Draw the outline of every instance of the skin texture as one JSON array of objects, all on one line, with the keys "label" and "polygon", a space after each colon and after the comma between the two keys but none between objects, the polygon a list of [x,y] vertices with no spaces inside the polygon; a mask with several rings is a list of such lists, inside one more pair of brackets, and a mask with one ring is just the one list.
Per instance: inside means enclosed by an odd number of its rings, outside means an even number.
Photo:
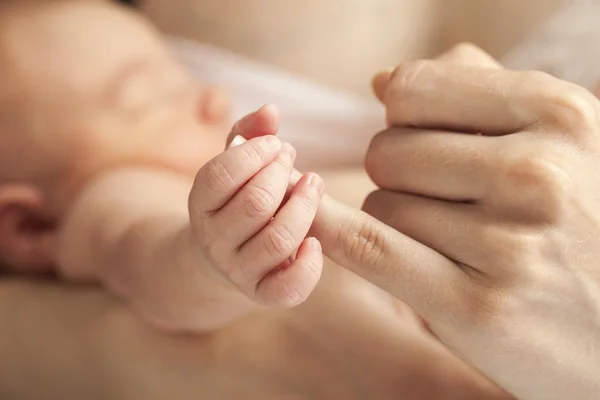
[{"label": "skin texture", "polygon": [[[520,399],[597,398],[600,394],[600,342],[600,251],[597,196],[598,120],[599,102],[589,91],[538,72],[518,72],[503,70],[481,52],[479,65],[463,65],[436,60],[402,64],[391,73],[380,74],[374,81],[377,94],[386,106],[390,128],[374,138],[366,159],[367,171],[381,189],[368,196],[363,209],[397,230],[368,230],[362,262],[350,268],[404,301],[422,315],[439,339]],[[463,47],[462,51],[477,53],[477,49]]]},{"label": "skin texture", "polygon": [[[125,297],[142,316],[159,327],[172,330],[203,330],[220,328],[258,306],[292,307],[304,301],[318,282],[323,263],[320,244],[315,238],[305,238],[315,216],[325,185],[317,174],[306,174],[293,187],[282,204],[289,184],[295,152],[289,144],[281,143],[274,135],[266,135],[230,148],[201,167],[194,181],[186,175],[139,166],[120,168],[102,174],[85,189],[65,218],[57,240],[57,264],[65,276],[81,279],[98,279]],[[251,129],[259,129],[275,110],[267,107],[252,115]]]},{"label": "skin texture", "polygon": [[[93,288],[68,288],[59,284],[6,279],[0,283],[0,304],[3,329],[0,338],[0,367],[0,394],[8,398],[35,398],[41,395],[58,398],[108,398],[121,399],[178,397],[195,399],[200,391],[207,398],[227,399],[240,397],[262,399],[301,398],[348,399],[377,398],[488,399],[508,399],[507,395],[453,355],[433,338],[411,311],[386,293],[328,261],[320,283],[307,301],[292,310],[264,310],[250,314],[233,325],[214,333],[197,336],[175,336],[162,334],[140,322],[124,304]],[[360,236],[344,232],[363,232],[362,226],[377,222],[356,209],[372,186],[361,172],[323,174],[331,187],[333,196],[345,200],[346,206],[326,196],[322,202],[330,216],[320,230],[324,249],[346,249],[341,253],[355,261],[361,258]],[[255,124],[246,120],[235,125],[233,135],[256,136]],[[271,123],[261,134],[273,133]],[[38,334],[44,325],[44,337]],[[48,359],[39,354],[53,354]]]},{"label": "skin texture", "polygon": [[[241,397],[252,399],[368,399],[374,395],[382,399],[422,399],[511,399],[506,394],[454,356],[434,339],[410,310],[379,289],[327,260],[320,283],[305,303],[290,310],[264,310],[256,312],[217,332],[201,335],[166,335],[148,327],[132,314],[130,308],[96,288],[74,287],[68,288],[59,284],[7,279],[0,283],[0,321],[4,327],[0,344],[0,359],[9,361],[0,364],[0,393],[9,398],[35,398],[40,395],[65,398],[161,399],[168,395],[183,399],[196,399],[199,392],[207,399],[233,399]],[[358,218],[368,216],[354,212],[372,185],[361,171],[342,173],[322,173],[336,197],[345,199],[346,205],[338,204],[339,213],[350,210]],[[38,334],[40,326],[47,326],[43,338]],[[55,356],[40,359],[40,353]],[[355,259],[360,253],[348,253]]]},{"label": "skin texture", "polygon": [[[345,271],[333,268],[332,280],[323,279],[325,292],[317,290],[305,305],[288,312],[270,311],[253,316],[228,330],[194,339],[181,337],[182,343],[173,337],[163,336],[136,323],[124,309],[94,292],[55,292],[53,287],[36,286],[33,296],[29,286],[18,281],[5,283],[0,304],[19,304],[18,313],[7,310],[0,314],[7,319],[2,359],[20,361],[9,365],[10,372],[0,374],[7,381],[3,386],[9,394],[36,391],[20,379],[36,371],[47,380],[47,371],[63,371],[54,359],[50,368],[40,365],[32,343],[43,343],[41,349],[47,350],[47,341],[36,342],[22,333],[36,333],[26,327],[33,320],[38,330],[42,310],[56,312],[56,305],[73,325],[52,322],[55,344],[63,343],[60,361],[74,372],[85,372],[80,385],[73,385],[73,373],[64,388],[58,380],[46,387],[45,396],[50,391],[73,398],[87,390],[108,391],[112,398],[135,398],[140,392],[189,395],[187,391],[195,383],[205,383],[197,377],[222,377],[203,387],[214,398],[230,398],[244,394],[257,394],[256,398],[304,397],[309,398],[369,398],[375,393],[381,398],[396,398],[406,390],[410,396],[421,390],[418,397],[453,396],[460,398],[501,398],[505,396],[451,355],[428,335],[410,314],[400,313],[398,305],[388,296]],[[528,379],[531,391],[525,391],[510,373],[516,365],[524,365],[518,358],[501,366],[488,363],[482,348],[522,340],[530,345],[540,342],[530,340],[533,329],[517,332],[506,329],[508,342],[496,341],[494,329],[470,336],[459,329],[471,326],[443,308],[453,297],[443,297],[444,303],[431,301],[431,288],[418,279],[426,277],[429,285],[437,283],[436,279],[426,275],[437,264],[450,267],[450,262],[430,249],[367,216],[336,203],[323,201],[318,212],[328,216],[326,224],[315,224],[311,233],[320,238],[324,249],[334,260],[350,267],[414,306],[432,325],[434,332],[447,338],[453,334],[457,350],[487,370],[508,388],[523,398],[537,398],[532,386],[539,385],[538,389],[549,383]],[[79,350],[96,367],[102,383],[89,378],[89,368],[78,368]],[[64,342],[63,328],[85,328],[77,341]],[[437,61],[440,69],[455,73],[463,68],[482,68]],[[140,378],[144,385],[127,386],[146,374],[163,378],[162,382]],[[451,284],[449,288],[441,286],[432,288],[440,298],[457,286]],[[575,371],[584,379],[597,369],[593,364],[583,365],[591,370]],[[555,334],[565,327],[538,319]],[[580,385],[581,398],[594,394],[592,386],[587,387]],[[386,86],[385,102],[396,78],[400,74],[395,73]],[[427,384],[410,386],[407,382],[417,383],[421,373],[426,376]],[[573,374],[558,377],[550,383],[560,385]],[[535,355],[548,356],[543,347],[525,346],[539,352]],[[383,194],[379,192],[368,200],[366,209],[375,214],[369,204]],[[428,268],[414,269],[416,255]],[[286,350],[272,355],[274,342]],[[230,379],[235,376],[246,377],[233,387]],[[566,356],[562,372],[572,372]],[[198,374],[194,366],[208,368],[205,374]],[[186,349],[198,349],[200,361]],[[381,203],[375,209],[386,211],[391,208]],[[399,340],[400,333],[419,332],[414,337],[409,334]],[[398,378],[398,370],[408,374],[406,380]],[[477,339],[470,348],[465,336]],[[181,374],[183,368],[192,368],[193,374]],[[89,309],[98,311],[90,322]],[[461,314],[471,317],[472,306]],[[327,344],[334,347],[334,353],[326,352]],[[356,300],[359,292],[365,293],[365,299]],[[352,365],[373,367],[353,370]],[[527,311],[517,315],[527,321]],[[586,307],[585,294],[578,299]],[[248,360],[241,349],[250,350]],[[363,323],[366,318],[373,322],[367,326]],[[398,221],[387,218],[397,228]],[[77,298],[80,302],[60,302]],[[130,354],[124,365],[123,354]],[[497,94],[486,89],[487,96]],[[509,252],[521,247],[509,247]],[[290,360],[298,361],[290,366]]]},{"label": "skin texture", "polygon": [[[63,277],[73,280],[97,280],[125,298],[145,319],[162,328],[173,330],[207,330],[220,328],[258,306],[291,307],[304,301],[318,282],[323,263],[320,242],[307,236],[325,186],[317,174],[308,174],[297,183],[285,199],[296,151],[270,134],[220,153],[227,132],[224,128],[225,112],[218,111],[218,93],[201,87],[173,60],[154,30],[140,18],[106,2],[71,2],[35,3],[7,6],[2,15],[7,20],[1,40],[8,73],[22,84],[21,102],[11,91],[3,97],[17,112],[17,117],[4,116],[18,134],[2,129],[3,173],[0,191],[0,255],[16,268],[33,269],[55,265]],[[249,129],[268,130],[277,118],[267,107],[255,115]],[[38,67],[39,56],[45,61],[43,68]],[[214,143],[220,138],[219,150]]]}]

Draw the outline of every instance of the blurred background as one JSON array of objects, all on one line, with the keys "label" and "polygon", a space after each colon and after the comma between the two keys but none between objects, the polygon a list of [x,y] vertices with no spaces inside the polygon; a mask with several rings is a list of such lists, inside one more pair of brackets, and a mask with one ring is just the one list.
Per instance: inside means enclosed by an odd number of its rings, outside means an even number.
[{"label": "blurred background", "polygon": [[141,0],[138,7],[165,32],[194,39],[228,49],[256,60],[279,66],[325,84],[363,95],[370,94],[368,82],[373,73],[386,66],[393,66],[404,60],[432,56],[458,42],[469,41],[476,43],[497,57],[501,57],[529,32],[542,24],[554,11],[569,0],[297,0]]}]

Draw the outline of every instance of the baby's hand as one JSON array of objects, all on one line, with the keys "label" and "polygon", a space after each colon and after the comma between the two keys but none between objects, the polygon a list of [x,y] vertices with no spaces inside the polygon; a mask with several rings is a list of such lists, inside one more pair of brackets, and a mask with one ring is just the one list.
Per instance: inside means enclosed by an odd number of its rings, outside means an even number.
[{"label": "baby's hand", "polygon": [[[200,169],[195,180],[189,202],[193,238],[211,265],[249,298],[259,304],[278,307],[293,307],[305,301],[315,287],[320,277],[323,261],[320,243],[316,238],[305,238],[315,217],[323,193],[324,183],[318,175],[310,173],[303,176],[287,196],[288,188],[295,158],[295,151],[291,145],[283,142],[269,132],[249,133],[244,136],[253,138],[227,150],[213,159]],[[268,109],[254,114],[236,124],[235,130],[259,130],[269,125],[276,128],[276,123],[270,123],[275,117]],[[247,127],[244,122],[252,121]]]}]

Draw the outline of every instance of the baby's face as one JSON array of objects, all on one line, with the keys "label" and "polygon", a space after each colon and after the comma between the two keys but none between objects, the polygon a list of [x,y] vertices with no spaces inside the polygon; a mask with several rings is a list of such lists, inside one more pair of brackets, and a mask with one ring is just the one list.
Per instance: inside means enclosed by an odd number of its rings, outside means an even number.
[{"label": "baby's face", "polygon": [[38,177],[44,171],[68,171],[68,175],[80,175],[77,179],[114,164],[137,161],[162,164],[191,174],[223,148],[228,122],[228,104],[222,93],[199,87],[171,56],[154,30],[139,18],[109,4],[81,2],[54,3],[50,2],[21,10],[5,22],[0,20],[0,62],[4,58],[10,74],[15,77],[19,101],[10,103],[20,111],[11,115],[11,126],[18,126],[21,134],[8,137],[4,131],[0,142],[10,142],[3,149],[26,149],[26,163],[13,159],[13,175]]}]

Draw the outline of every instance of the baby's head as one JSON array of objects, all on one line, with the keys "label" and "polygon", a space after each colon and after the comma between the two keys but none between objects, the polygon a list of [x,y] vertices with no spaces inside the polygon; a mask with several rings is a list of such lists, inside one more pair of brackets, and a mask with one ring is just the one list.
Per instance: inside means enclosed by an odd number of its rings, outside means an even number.
[{"label": "baby's head", "polygon": [[229,103],[221,90],[200,87],[172,57],[155,30],[142,18],[127,10],[104,1],[27,1],[4,2],[0,7],[0,172],[0,256],[21,264],[36,264],[36,247],[59,220],[78,189],[92,176],[106,169],[126,163],[145,163],[167,167],[192,174],[205,162],[222,149],[227,131]]}]

